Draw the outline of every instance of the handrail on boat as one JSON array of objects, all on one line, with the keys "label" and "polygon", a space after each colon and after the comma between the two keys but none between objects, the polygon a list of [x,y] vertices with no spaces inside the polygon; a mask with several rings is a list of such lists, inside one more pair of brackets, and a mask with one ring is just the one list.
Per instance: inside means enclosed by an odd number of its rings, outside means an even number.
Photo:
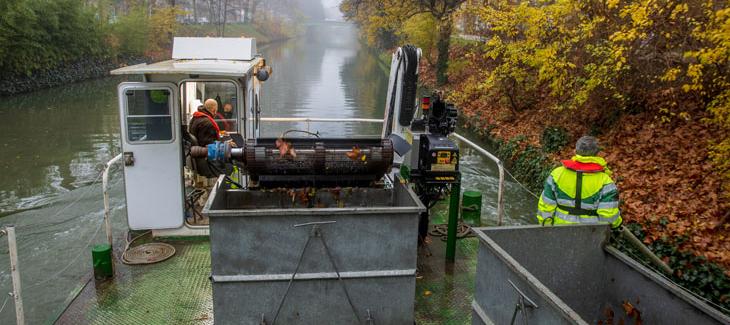
[{"label": "handrail on boat", "polygon": [[21,281],[19,264],[18,259],[18,253],[16,237],[15,225],[8,225],[1,229],[0,230],[0,236],[5,235],[8,237],[8,247],[11,276],[12,288],[13,290],[5,300],[0,308],[0,312],[3,310],[8,299],[12,298],[15,306],[16,322],[17,325],[25,325],[24,309],[21,291]]},{"label": "handrail on boat", "polygon": [[[299,117],[261,117],[259,121],[274,122],[350,122],[373,123],[383,123],[383,119],[356,118],[321,118]],[[253,120],[253,118],[249,118],[249,120]]]},{"label": "handrail on boat", "polygon": [[[259,121],[266,122],[302,122],[306,123],[306,131],[310,132],[310,123],[315,122],[333,122],[356,123],[376,123],[383,124],[383,119],[356,118],[328,118],[294,117],[261,117]],[[253,120],[252,116],[249,120]]]},{"label": "handrail on boat", "polygon": [[[504,198],[503,193],[504,189],[505,175],[504,163],[496,156],[480,146],[461,135],[455,132],[451,134],[452,136],[462,142],[474,149],[479,153],[494,162],[498,168],[499,177],[498,190],[497,207],[498,225],[501,226],[503,222],[504,208]],[[269,122],[307,122],[307,131],[309,131],[309,122],[348,122],[371,123],[383,123],[384,119],[354,118],[321,118],[299,117],[261,117],[259,120]],[[248,118],[251,120],[254,118]]]},{"label": "handrail on boat", "polygon": [[504,199],[503,195],[505,176],[505,171],[503,162],[497,157],[485,149],[461,135],[455,132],[451,134],[451,135],[460,141],[468,145],[484,156],[488,158],[497,164],[498,168],[499,176],[497,206],[498,225],[501,226],[503,222],[504,206]]},{"label": "handrail on boat", "polygon": [[110,247],[113,247],[112,227],[111,225],[110,214],[109,201],[108,184],[109,172],[111,168],[115,163],[119,162],[122,158],[122,154],[120,153],[105,164],[105,168],[102,177],[103,200],[104,206],[104,217],[105,227],[107,238],[108,243]]}]

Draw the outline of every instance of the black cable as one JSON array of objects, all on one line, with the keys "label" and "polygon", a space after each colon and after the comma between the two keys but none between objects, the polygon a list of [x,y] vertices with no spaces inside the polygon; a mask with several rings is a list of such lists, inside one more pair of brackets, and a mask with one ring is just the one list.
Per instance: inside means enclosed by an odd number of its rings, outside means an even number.
[{"label": "black cable", "polygon": [[206,160],[208,164],[209,168],[213,169],[213,171],[219,174],[223,174],[225,176],[224,178],[230,183],[242,189],[244,188],[242,185],[235,181],[226,174],[219,169],[215,166],[209,161]]},{"label": "black cable", "polygon": [[295,129],[291,129],[286,131],[281,134],[281,138],[285,138],[283,137],[289,133],[296,132],[298,132],[307,134],[317,137],[315,138],[320,138],[319,132],[314,133],[309,131]]}]

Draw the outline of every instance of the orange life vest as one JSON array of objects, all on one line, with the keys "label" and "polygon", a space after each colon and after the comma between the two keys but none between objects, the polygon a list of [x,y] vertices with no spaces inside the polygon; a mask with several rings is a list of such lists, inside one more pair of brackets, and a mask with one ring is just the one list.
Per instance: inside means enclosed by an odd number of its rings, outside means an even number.
[{"label": "orange life vest", "polygon": [[193,117],[195,118],[200,117],[206,117],[212,124],[216,130],[216,134],[220,137],[220,129],[218,125],[213,118],[209,115],[205,113],[200,111],[197,111],[193,113]]}]

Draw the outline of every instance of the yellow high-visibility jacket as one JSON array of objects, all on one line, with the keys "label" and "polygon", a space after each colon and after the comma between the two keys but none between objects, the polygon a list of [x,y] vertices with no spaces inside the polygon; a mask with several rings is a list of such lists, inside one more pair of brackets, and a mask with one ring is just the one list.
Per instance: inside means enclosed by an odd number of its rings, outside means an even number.
[{"label": "yellow high-visibility jacket", "polygon": [[604,159],[596,156],[583,156],[577,155],[570,159],[562,161],[563,166],[555,168],[545,182],[542,194],[539,200],[537,218],[540,223],[546,225],[552,225],[584,223],[607,223],[616,228],[623,224],[619,209],[619,202],[618,189],[610,176],[611,172],[607,167]]}]

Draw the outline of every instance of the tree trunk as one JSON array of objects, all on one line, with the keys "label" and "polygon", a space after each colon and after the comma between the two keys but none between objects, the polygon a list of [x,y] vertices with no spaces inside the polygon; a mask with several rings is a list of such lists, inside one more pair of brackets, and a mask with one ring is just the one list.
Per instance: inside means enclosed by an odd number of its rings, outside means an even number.
[{"label": "tree trunk", "polygon": [[222,16],[223,16],[222,19],[221,32],[220,37],[225,37],[225,29],[227,21],[227,16],[228,4],[229,0],[224,0]]},{"label": "tree trunk", "polygon": [[261,0],[251,0],[252,3],[251,8],[251,14],[249,19],[249,23],[252,24],[255,22],[255,15],[258,5],[259,4]]},{"label": "tree trunk", "polygon": [[239,23],[245,23],[245,12],[247,9],[247,4],[245,0],[240,0],[239,6],[237,14],[237,18]]},{"label": "tree trunk", "polygon": [[448,82],[448,76],[447,74],[449,57],[450,39],[453,27],[451,15],[447,15],[447,17],[441,19],[439,23],[438,30],[437,50],[436,75],[437,86],[442,86]]},{"label": "tree trunk", "polygon": [[208,24],[210,24],[216,26],[216,15],[215,4],[215,0],[208,0],[208,7],[209,17]]},{"label": "tree trunk", "polygon": [[194,23],[197,24],[198,22],[197,9],[196,0],[192,0],[193,13]]},{"label": "tree trunk", "polygon": [[252,3],[252,1],[250,0],[245,0],[245,4],[244,9],[245,7],[244,18],[244,24],[246,24],[250,23],[251,18],[250,14]]}]

